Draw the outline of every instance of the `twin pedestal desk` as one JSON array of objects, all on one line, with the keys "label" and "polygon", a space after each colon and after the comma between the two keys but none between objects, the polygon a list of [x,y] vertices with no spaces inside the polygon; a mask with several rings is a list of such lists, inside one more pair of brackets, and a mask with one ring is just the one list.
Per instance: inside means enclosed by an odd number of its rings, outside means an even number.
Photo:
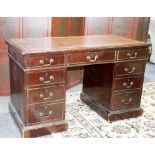
[{"label": "twin pedestal desk", "polygon": [[68,126],[65,120],[66,94],[66,82],[67,78],[66,73],[68,67],[79,66],[84,66],[83,89],[80,96],[81,100],[93,109],[104,118],[108,121],[113,121],[140,116],[144,112],[140,106],[145,66],[148,55],[148,48],[150,44],[129,39],[113,35],[95,35],[93,36],[60,37],[46,38],[35,38],[15,39],[7,40],[10,67],[11,102],[9,105],[9,109],[12,116],[23,137],[34,137],[67,130]]}]

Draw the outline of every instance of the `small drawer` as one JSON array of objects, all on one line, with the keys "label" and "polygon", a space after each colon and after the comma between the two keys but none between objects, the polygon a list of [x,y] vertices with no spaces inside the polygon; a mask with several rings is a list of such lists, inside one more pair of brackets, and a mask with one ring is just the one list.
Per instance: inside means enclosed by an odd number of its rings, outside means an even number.
[{"label": "small drawer", "polygon": [[135,77],[120,78],[117,78],[115,79],[114,90],[117,91],[127,90],[134,89],[142,88],[143,78],[143,76],[137,76]]},{"label": "small drawer", "polygon": [[26,77],[27,85],[30,86],[34,86],[43,85],[50,84],[61,83],[65,83],[65,69],[58,69],[56,70],[47,70],[35,72],[27,73]]},{"label": "small drawer", "polygon": [[53,121],[58,121],[64,119],[64,103],[56,103],[58,104],[53,104],[39,105],[31,106],[27,108],[28,112],[28,120],[27,124],[30,124],[39,123]]},{"label": "small drawer", "polygon": [[46,87],[33,89],[29,89],[28,92],[28,103],[31,104],[41,103],[54,102],[62,100],[66,99],[65,98],[65,86],[58,86],[56,87]]},{"label": "small drawer", "polygon": [[116,66],[115,70],[115,74],[120,76],[121,75],[130,75],[142,73],[144,72],[145,64],[145,62],[131,62],[127,63],[117,63]]},{"label": "small drawer", "polygon": [[140,105],[141,93],[140,91],[135,91],[137,92],[130,92],[124,93],[114,94],[113,97],[113,101],[111,107],[112,110],[122,109],[126,108],[135,107]]},{"label": "small drawer", "polygon": [[64,65],[64,55],[62,54],[47,54],[45,55],[30,55],[26,57],[26,67],[30,68],[37,67],[47,67],[60,65]]},{"label": "small drawer", "polygon": [[70,64],[82,64],[87,63],[85,64],[90,63],[96,63],[104,61],[110,61],[114,60],[115,56],[115,51],[102,51],[100,52],[92,52],[72,54],[68,54],[67,57],[67,63]]},{"label": "small drawer", "polygon": [[118,51],[118,55],[117,60],[128,60],[141,59],[145,59],[146,57],[146,55],[147,49],[130,49],[128,50],[120,50]]}]

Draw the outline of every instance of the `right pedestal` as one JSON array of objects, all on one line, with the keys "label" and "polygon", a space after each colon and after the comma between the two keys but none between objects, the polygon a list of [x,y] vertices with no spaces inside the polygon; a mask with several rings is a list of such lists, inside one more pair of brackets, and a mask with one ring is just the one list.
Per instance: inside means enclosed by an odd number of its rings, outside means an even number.
[{"label": "right pedestal", "polygon": [[143,114],[143,110],[140,106],[141,97],[142,89],[144,74],[145,62],[143,61],[137,61],[135,62],[126,62],[124,63],[120,62],[115,64],[113,63],[97,65],[87,66],[84,67],[83,90],[83,91],[80,96],[82,101],[92,108],[94,110],[100,115],[108,121],[113,121],[140,116]]}]

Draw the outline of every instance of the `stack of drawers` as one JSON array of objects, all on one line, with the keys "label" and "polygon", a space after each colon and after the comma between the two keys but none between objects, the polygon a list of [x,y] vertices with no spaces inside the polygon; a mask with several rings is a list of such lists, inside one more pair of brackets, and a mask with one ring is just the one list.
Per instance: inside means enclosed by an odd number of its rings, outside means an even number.
[{"label": "stack of drawers", "polygon": [[118,110],[127,108],[138,107],[140,106],[141,95],[142,89],[143,80],[145,67],[145,63],[147,51],[147,49],[143,48],[141,49],[121,50],[118,51],[117,56],[117,61],[118,61],[115,65],[114,80],[113,91],[111,107],[112,110]]},{"label": "stack of drawers", "polygon": [[59,68],[59,66],[63,66],[65,62],[64,61],[64,55],[58,54],[47,54],[43,55],[29,55],[25,57],[25,69],[26,67],[25,76],[25,84],[26,94],[25,121],[25,125],[36,125],[42,123],[54,122],[59,121],[65,120],[65,102],[66,80],[65,81],[66,74],[66,69],[62,68],[63,67]]}]

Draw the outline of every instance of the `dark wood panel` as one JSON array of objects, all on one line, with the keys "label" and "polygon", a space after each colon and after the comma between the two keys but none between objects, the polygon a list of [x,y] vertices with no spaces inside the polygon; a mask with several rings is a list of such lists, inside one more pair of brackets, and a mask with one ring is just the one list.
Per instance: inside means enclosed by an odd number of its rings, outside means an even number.
[{"label": "dark wood panel", "polygon": [[84,21],[85,23],[85,18],[83,17],[70,17],[69,20],[69,26],[70,34],[68,35],[73,36],[77,36],[84,35],[84,23],[85,25]]},{"label": "dark wood panel", "polygon": [[84,35],[84,30],[85,18],[83,17],[53,17],[52,20],[52,31],[51,35],[54,36],[75,36]]},{"label": "dark wood panel", "polygon": [[53,17],[52,20],[52,30],[51,35],[54,36],[67,36],[71,33],[68,32],[70,32],[69,27],[69,17]]},{"label": "dark wood panel", "polygon": [[96,35],[107,34],[109,33],[110,21],[111,21],[110,17],[86,17],[85,28],[85,35]]},{"label": "dark wood panel", "polygon": [[115,17],[113,18],[112,19],[110,33],[110,34],[114,34],[130,38],[132,38],[133,31],[134,25],[134,18],[132,17]]},{"label": "dark wood panel", "polygon": [[6,39],[15,38],[19,38],[20,36],[20,18],[12,17],[0,17],[0,53],[7,53],[7,45],[5,43]]},{"label": "dark wood panel", "polygon": [[148,36],[148,31],[149,27],[150,17],[86,17],[85,24],[85,35],[105,34],[115,34],[130,38],[142,41],[146,41]]},{"label": "dark wood panel", "polygon": [[9,66],[8,55],[6,54],[0,54],[0,96],[7,95],[9,95],[10,85],[9,70]]},{"label": "dark wood panel", "polygon": [[150,19],[150,17],[136,17],[135,19],[134,26],[133,35],[133,39],[140,40],[141,41],[145,41],[146,42],[148,38],[148,34]]},{"label": "dark wood panel", "polygon": [[22,20],[22,37],[46,37],[51,35],[50,32],[51,32],[50,28],[51,30],[51,18],[45,17],[23,17]]}]

